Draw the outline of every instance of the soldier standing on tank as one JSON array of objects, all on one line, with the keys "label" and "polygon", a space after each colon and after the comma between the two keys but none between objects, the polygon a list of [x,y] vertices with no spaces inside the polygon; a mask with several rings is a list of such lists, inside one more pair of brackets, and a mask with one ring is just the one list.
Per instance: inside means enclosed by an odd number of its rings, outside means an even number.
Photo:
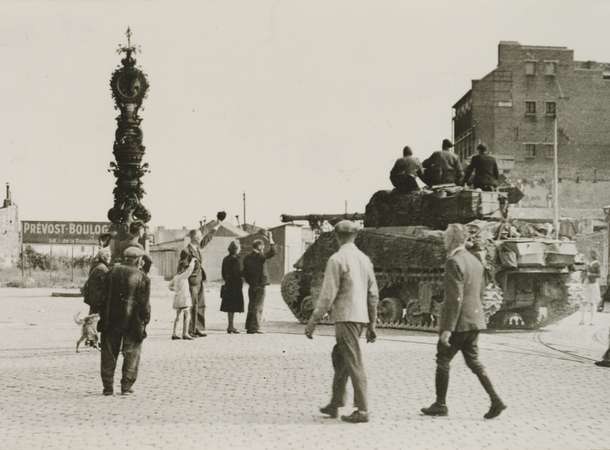
[{"label": "soldier standing on tank", "polygon": [[445,278],[444,283],[445,297],[439,321],[439,339],[437,345],[435,386],[436,390],[436,401],[429,407],[420,409],[423,414],[433,416],[446,416],[448,412],[446,401],[449,379],[450,362],[458,352],[462,352],[467,365],[477,377],[490,398],[491,406],[483,418],[490,419],[498,416],[506,407],[496,392],[478,356],[478,339],[480,331],[486,328],[483,312],[482,301],[485,286],[482,266],[479,260],[465,248],[467,233],[465,226],[460,224],[450,224],[444,234],[444,241],[448,257],[445,267]]},{"label": "soldier standing on tank", "polygon": [[458,158],[451,150],[453,143],[448,139],[442,139],[442,151],[436,151],[427,159],[423,162],[424,172],[424,180],[428,186],[432,186],[442,184],[452,184],[461,185],[463,178],[463,173],[461,165]]},{"label": "soldier standing on tank", "polygon": [[312,340],[316,324],[332,307],[332,317],[335,323],[336,344],[332,352],[332,361],[334,369],[334,377],[332,387],[332,398],[328,405],[319,411],[335,419],[338,415],[338,409],[343,406],[345,401],[347,380],[351,378],[354,391],[354,405],[356,409],[350,416],[341,416],[341,420],[352,423],[369,422],[367,402],[367,380],[359,344],[359,339],[365,326],[367,342],[374,342],[376,338],[375,324],[377,315],[378,289],[372,264],[369,258],[357,248],[354,242],[358,231],[357,225],[353,221],[343,220],[335,225],[336,238],[341,248],[329,258],[326,266],[323,283],[316,307],[305,329],[306,336]]}]

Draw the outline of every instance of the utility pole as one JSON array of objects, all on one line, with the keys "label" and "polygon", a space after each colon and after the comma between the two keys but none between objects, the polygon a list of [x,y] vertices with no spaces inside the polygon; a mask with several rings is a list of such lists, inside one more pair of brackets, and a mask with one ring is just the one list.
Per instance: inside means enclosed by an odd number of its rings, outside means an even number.
[{"label": "utility pole", "polygon": [[557,114],[555,114],[554,123],[554,155],[553,159],[554,165],[553,188],[554,217],[555,239],[559,239],[559,198],[558,175],[558,123]]}]

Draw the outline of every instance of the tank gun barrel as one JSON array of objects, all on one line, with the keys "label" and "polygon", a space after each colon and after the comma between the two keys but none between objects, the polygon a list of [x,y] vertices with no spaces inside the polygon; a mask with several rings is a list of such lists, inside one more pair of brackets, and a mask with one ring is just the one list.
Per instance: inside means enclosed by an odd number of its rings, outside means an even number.
[{"label": "tank gun barrel", "polygon": [[324,221],[326,221],[332,225],[333,225],[342,220],[348,220],[359,221],[364,220],[364,214],[360,213],[340,213],[336,214],[315,214],[297,215],[281,214],[281,222],[284,223],[296,221],[308,221],[312,229],[319,229]]}]

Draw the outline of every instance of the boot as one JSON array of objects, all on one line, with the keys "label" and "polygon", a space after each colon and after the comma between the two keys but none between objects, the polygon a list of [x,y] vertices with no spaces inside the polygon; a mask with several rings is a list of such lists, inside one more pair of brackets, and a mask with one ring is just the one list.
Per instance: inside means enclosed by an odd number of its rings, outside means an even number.
[{"label": "boot", "polygon": [[503,410],[507,408],[507,407],[502,401],[494,389],[490,379],[485,373],[477,374],[477,375],[481,384],[489,396],[491,401],[491,405],[489,410],[484,416],[485,419],[490,419],[499,416]]}]

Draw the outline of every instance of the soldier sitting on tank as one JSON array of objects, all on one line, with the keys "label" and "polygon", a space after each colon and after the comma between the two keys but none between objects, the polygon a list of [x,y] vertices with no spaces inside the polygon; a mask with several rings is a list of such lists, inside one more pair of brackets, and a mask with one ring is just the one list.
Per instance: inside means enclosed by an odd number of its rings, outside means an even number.
[{"label": "soldier sitting on tank", "polygon": [[417,177],[422,177],[423,175],[421,162],[417,158],[413,156],[413,153],[409,146],[405,146],[403,150],[403,157],[396,160],[394,165],[390,172],[390,180],[398,192],[403,193],[407,193],[420,190],[417,181]]},{"label": "soldier sitting on tank", "polygon": [[470,181],[470,177],[474,174],[472,182],[472,187],[476,189],[480,189],[484,191],[495,191],[498,185],[499,171],[495,158],[488,154],[488,150],[486,145],[482,143],[477,146],[479,154],[472,157],[470,164],[465,171],[464,182],[467,183]]},{"label": "soldier sitting on tank", "polygon": [[458,158],[450,149],[453,147],[453,143],[448,139],[442,139],[442,151],[436,151],[427,159],[423,163],[424,172],[422,178],[425,183],[430,186],[445,184],[451,184],[462,185],[463,171]]}]

